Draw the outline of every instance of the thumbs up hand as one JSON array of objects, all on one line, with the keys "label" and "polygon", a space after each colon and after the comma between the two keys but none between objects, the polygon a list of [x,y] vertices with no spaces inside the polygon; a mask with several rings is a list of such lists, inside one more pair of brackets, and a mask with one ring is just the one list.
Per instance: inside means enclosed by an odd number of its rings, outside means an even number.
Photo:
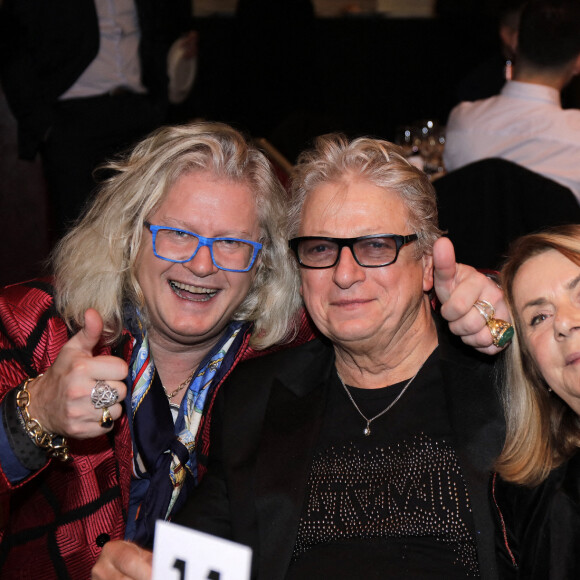
[{"label": "thumbs up hand", "polygon": [[477,300],[486,300],[494,306],[497,318],[510,321],[509,312],[504,300],[502,290],[490,279],[470,266],[456,263],[453,245],[448,238],[439,238],[433,248],[434,282],[435,291],[441,304],[441,314],[449,323],[449,327],[452,332],[462,338],[463,342],[486,354],[495,354],[502,349],[493,345],[492,336],[484,318],[473,305]]},{"label": "thumbs up hand", "polygon": [[103,329],[103,321],[99,313],[93,309],[87,309],[84,318],[84,327],[63,346],[54,363],[43,375],[29,384],[30,402],[28,409],[30,416],[38,421],[46,431],[67,437],[81,439],[96,437],[105,433],[110,427],[106,429],[101,426],[100,421],[103,415],[103,409],[96,409],[91,400],[91,393],[97,381],[102,380],[119,393],[118,402],[108,408],[113,421],[121,417],[122,409],[120,402],[124,400],[127,390],[123,379],[128,375],[128,367],[125,361],[115,356],[94,356],[93,351],[101,337]]}]

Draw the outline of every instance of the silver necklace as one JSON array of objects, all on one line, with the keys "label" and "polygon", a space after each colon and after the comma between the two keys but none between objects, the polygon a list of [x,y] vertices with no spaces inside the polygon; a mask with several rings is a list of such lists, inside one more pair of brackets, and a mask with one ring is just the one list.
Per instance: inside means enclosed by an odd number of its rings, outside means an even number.
[{"label": "silver necklace", "polygon": [[343,380],[337,370],[337,375],[350,400],[357,411],[366,422],[366,426],[362,433],[366,436],[371,436],[370,423],[388,412],[398,401],[403,395],[417,375],[423,365],[417,371],[409,380],[398,395],[388,406],[375,416],[369,419],[363,414]]}]

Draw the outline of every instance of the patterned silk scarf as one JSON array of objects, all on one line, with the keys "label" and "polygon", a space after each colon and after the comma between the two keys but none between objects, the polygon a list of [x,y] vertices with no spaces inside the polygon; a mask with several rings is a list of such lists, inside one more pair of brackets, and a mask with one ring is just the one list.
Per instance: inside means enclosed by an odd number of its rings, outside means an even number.
[{"label": "patterned silk scarf", "polygon": [[152,541],[155,519],[167,519],[175,507],[183,503],[185,494],[181,493],[184,488],[191,489],[197,484],[197,460],[195,451],[197,430],[210,393],[219,381],[214,381],[222,364],[229,350],[235,355],[244,337],[241,322],[233,322],[226,329],[220,340],[201,363],[193,376],[182,402],[177,422],[174,424],[169,405],[150,352],[147,334],[140,324],[141,344],[135,347],[137,353],[131,365],[130,376],[132,383],[131,412],[136,451],[134,455],[134,474],[137,478],[150,480],[147,491],[138,511],[135,541],[146,546]]}]

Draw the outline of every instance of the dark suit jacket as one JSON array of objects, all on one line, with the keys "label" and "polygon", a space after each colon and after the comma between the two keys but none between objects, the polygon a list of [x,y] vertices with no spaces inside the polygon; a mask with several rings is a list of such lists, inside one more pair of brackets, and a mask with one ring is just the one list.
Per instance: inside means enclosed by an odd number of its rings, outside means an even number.
[{"label": "dark suit jacket", "polygon": [[498,565],[502,579],[551,580],[574,580],[580,578],[580,557],[578,552],[580,545],[580,451],[553,471],[543,483],[533,489],[504,482],[496,475],[493,488],[498,524]]},{"label": "dark suit jacket", "polygon": [[[0,78],[10,107],[18,122],[19,155],[26,159],[32,159],[51,125],[53,116],[53,108],[59,96],[69,89],[97,55],[99,47],[98,23],[94,0],[4,0],[0,4]],[[153,98],[166,99],[167,86],[166,57],[171,42],[191,25],[189,0],[135,0],[141,32],[140,53],[143,83]]]},{"label": "dark suit jacket", "polygon": [[[300,347],[274,354],[238,367],[218,397],[220,411],[214,417],[212,453],[208,475],[184,509],[174,521],[251,546],[254,551],[254,574],[261,580],[283,579],[291,559],[314,447],[320,431],[326,403],[326,394],[334,368],[334,350],[319,339]],[[490,365],[462,354],[449,344],[440,340],[440,366],[445,382],[446,397],[458,455],[467,484],[473,513],[482,579],[496,579],[493,528],[488,497],[489,472],[503,442],[503,421],[490,374]]]}]

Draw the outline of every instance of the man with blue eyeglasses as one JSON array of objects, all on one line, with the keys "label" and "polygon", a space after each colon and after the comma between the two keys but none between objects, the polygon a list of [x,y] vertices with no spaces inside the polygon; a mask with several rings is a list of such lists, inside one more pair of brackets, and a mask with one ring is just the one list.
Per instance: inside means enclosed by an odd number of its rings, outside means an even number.
[{"label": "man with blue eyeglasses", "polygon": [[236,238],[224,237],[208,238],[182,229],[153,225],[146,220],[145,224],[153,234],[153,249],[155,256],[166,261],[184,263],[193,260],[201,248],[208,247],[214,266],[222,270],[238,272],[247,272],[252,268],[258,253],[263,248],[261,243]]},{"label": "man with blue eyeglasses", "polygon": [[285,235],[286,195],[265,157],[236,131],[224,125],[203,123],[162,129],[139,144],[129,156],[110,164],[111,175],[78,225],[62,241],[53,259],[54,278],[7,287],[0,295],[0,496],[3,502],[0,553],[0,577],[88,579],[95,560],[108,540],[130,540],[149,545],[155,520],[171,517],[203,475],[209,446],[207,425],[214,396],[223,380],[240,361],[276,344],[309,339],[312,333],[302,317]]}]

